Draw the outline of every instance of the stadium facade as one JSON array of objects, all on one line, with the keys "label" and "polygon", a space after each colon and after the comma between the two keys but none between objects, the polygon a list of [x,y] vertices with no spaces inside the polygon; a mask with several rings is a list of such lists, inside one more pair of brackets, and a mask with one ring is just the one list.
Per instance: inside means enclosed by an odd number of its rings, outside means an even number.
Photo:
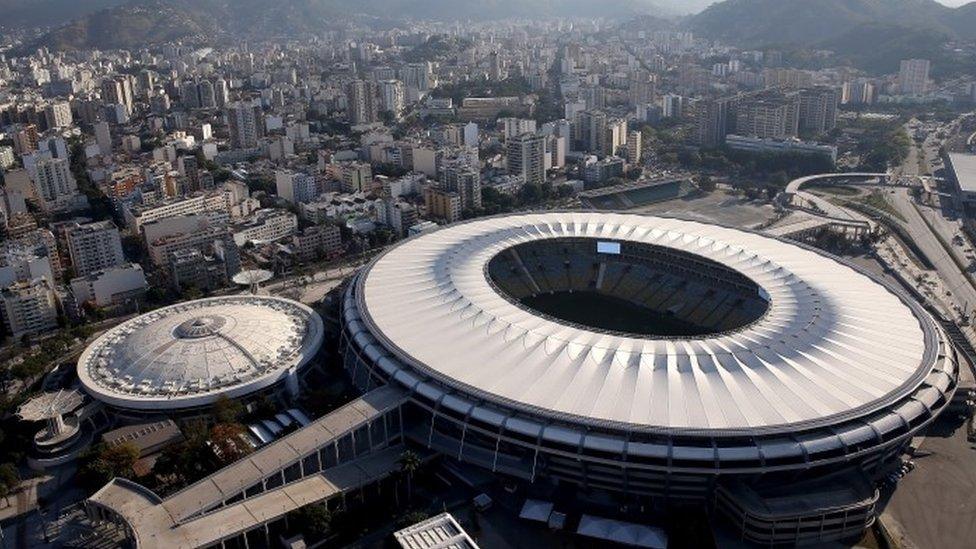
[{"label": "stadium facade", "polygon": [[954,349],[928,313],[900,289],[825,252],[757,233],[686,220],[612,213],[548,212],[480,219],[421,235],[390,249],[355,277],[342,300],[342,342],[346,370],[362,391],[390,384],[408,392],[410,401],[404,412],[404,434],[416,442],[450,457],[529,482],[567,483],[662,505],[703,505],[729,518],[747,540],[766,544],[826,541],[857,535],[875,519],[876,481],[918,431],[931,422],[951,400],[958,379]]}]

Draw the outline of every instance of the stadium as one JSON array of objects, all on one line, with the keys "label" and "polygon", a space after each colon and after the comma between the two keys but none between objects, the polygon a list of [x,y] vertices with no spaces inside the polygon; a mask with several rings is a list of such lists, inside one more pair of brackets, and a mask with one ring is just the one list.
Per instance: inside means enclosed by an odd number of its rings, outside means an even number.
[{"label": "stadium", "polygon": [[79,358],[77,370],[81,385],[88,394],[122,415],[136,416],[163,413],[194,413],[212,405],[219,397],[244,398],[280,388],[297,391],[299,372],[312,361],[323,341],[324,331],[322,318],[309,307],[287,299],[252,295],[199,299],[159,309],[132,319],[108,331],[89,346]]},{"label": "stadium", "polygon": [[757,233],[681,219],[610,213],[547,212],[487,218],[455,225],[404,241],[379,257],[348,286],[341,308],[345,367],[360,390],[391,384],[410,395],[403,421],[407,437],[442,454],[531,484],[579,487],[581,496],[604,493],[666,509],[687,505],[703,506],[728,518],[746,540],[768,544],[825,541],[857,535],[874,521],[877,481],[913,437],[950,403],[958,379],[954,351],[931,316],[901,289],[819,250]]}]

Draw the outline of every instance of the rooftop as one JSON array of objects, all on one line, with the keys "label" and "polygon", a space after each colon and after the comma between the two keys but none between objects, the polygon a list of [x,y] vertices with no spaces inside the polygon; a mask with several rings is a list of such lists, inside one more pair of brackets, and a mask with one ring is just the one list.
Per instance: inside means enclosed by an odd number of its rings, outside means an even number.
[{"label": "rooftop", "polygon": [[305,305],[289,300],[265,296],[227,296],[187,302],[157,310],[126,322],[107,332],[85,350],[78,362],[78,373],[84,388],[95,397],[115,406],[144,410],[178,408],[211,404],[221,394],[231,397],[240,396],[271,385],[283,378],[291,369],[303,366],[315,355],[322,341],[323,327],[320,316]]},{"label": "rooftop", "polygon": [[976,155],[965,153],[948,153],[949,165],[946,167],[952,170],[960,188],[964,192],[976,192]]}]

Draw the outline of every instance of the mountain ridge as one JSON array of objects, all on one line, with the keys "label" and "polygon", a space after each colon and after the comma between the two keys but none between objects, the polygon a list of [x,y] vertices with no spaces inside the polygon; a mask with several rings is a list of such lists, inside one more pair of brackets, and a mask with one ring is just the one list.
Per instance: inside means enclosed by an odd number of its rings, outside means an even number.
[{"label": "mountain ridge", "polygon": [[[203,30],[210,33],[255,37],[312,33],[349,18],[362,17],[391,21],[408,17],[420,19],[455,20],[489,20],[513,17],[532,18],[571,14],[580,17],[621,18],[647,14],[673,16],[677,14],[661,7],[658,2],[675,0],[609,0],[598,3],[587,0],[283,0],[273,3],[255,0],[136,0],[125,4],[112,6],[75,19],[45,34],[37,43],[55,49],[77,49],[88,47],[107,49],[131,48],[189,37]],[[105,20],[113,21],[123,32],[100,35],[93,29],[101,29]],[[181,37],[176,26],[162,19],[164,14],[187,24],[187,31]],[[139,42],[129,31],[131,27],[148,31]],[[153,10],[160,11],[158,16],[153,16]],[[120,0],[98,0],[102,2],[111,2]]]},{"label": "mountain ridge", "polygon": [[887,26],[893,30],[900,28],[917,30],[924,29],[954,38],[976,39],[976,2],[952,9],[933,0],[724,0],[685,20],[685,27],[699,35],[741,47],[758,47],[776,44],[786,44],[811,46],[827,43],[833,38],[847,34],[861,26]]}]

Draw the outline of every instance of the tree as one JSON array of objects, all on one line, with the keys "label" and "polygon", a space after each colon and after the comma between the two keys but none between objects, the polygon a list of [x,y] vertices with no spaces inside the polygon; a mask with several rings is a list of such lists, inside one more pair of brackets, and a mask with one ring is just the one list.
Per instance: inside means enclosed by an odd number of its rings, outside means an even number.
[{"label": "tree", "polygon": [[714,181],[710,176],[706,175],[702,175],[698,180],[698,185],[700,190],[707,193],[711,193],[716,189],[716,185]]},{"label": "tree", "polygon": [[83,463],[79,471],[79,475],[89,486],[96,487],[101,486],[116,477],[130,478],[135,476],[133,467],[140,456],[140,451],[131,441],[113,446],[99,444],[85,454]]},{"label": "tree", "polygon": [[237,423],[244,413],[244,407],[238,400],[229,398],[225,395],[220,395],[213,405],[213,412],[215,420],[219,423]]},{"label": "tree", "polygon": [[21,481],[21,478],[19,472],[14,464],[10,463],[0,464],[0,496],[6,501],[7,496],[16,490]]},{"label": "tree", "polygon": [[418,470],[422,463],[419,455],[410,450],[403,451],[398,460],[400,470],[405,476],[407,480],[407,484],[408,500],[412,499],[412,479],[414,474]]},{"label": "tree", "polygon": [[238,460],[248,454],[253,450],[246,437],[244,428],[242,425],[234,423],[222,423],[214,426],[210,432],[210,442],[220,464],[226,465]]},{"label": "tree", "polygon": [[323,538],[329,532],[333,517],[331,512],[324,503],[314,503],[305,506],[294,512],[292,516],[292,523],[297,531],[315,540]]},{"label": "tree", "polygon": [[204,477],[213,469],[213,454],[208,443],[208,432],[205,424],[201,421],[194,421],[186,424],[183,429],[185,439],[182,443],[170,446],[164,449],[154,465],[153,471],[158,477],[175,479],[181,483],[192,482]]}]

